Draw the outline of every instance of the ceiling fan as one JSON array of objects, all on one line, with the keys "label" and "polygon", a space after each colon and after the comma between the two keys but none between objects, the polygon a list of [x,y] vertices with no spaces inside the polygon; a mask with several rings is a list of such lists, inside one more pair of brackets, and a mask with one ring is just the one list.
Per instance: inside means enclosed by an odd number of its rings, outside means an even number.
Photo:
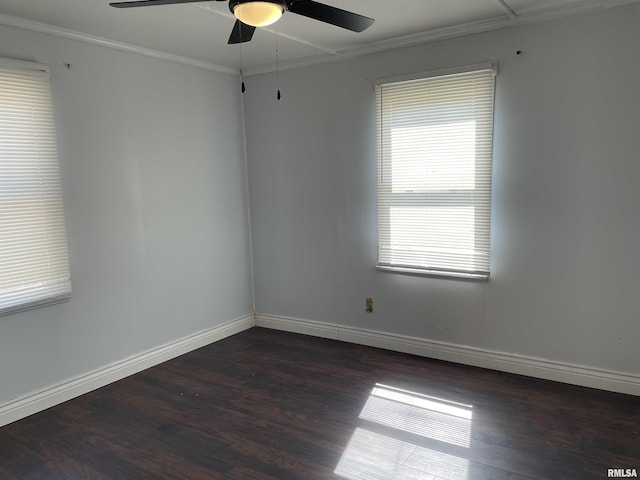
[{"label": "ceiling fan", "polygon": [[[244,43],[250,41],[257,27],[264,27],[275,22],[287,11],[326,23],[356,32],[362,32],[374,23],[374,19],[311,0],[228,0],[230,10],[237,19],[228,42],[230,44]],[[204,1],[228,1],[226,0],[135,0],[122,2],[110,3],[111,7],[124,8],[187,3],[194,3]]]}]

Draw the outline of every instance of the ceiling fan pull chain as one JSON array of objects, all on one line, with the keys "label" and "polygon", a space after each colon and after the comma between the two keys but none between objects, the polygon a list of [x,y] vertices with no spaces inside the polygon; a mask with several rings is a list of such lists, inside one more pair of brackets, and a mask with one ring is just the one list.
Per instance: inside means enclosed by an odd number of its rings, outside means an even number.
[{"label": "ceiling fan pull chain", "polygon": [[241,88],[241,92],[244,94],[246,90],[245,85],[243,74],[243,64],[242,47],[242,43],[240,43],[240,64],[241,62],[240,69]]},{"label": "ceiling fan pull chain", "polygon": [[281,95],[279,83],[279,56],[278,43],[278,39],[276,35],[276,71],[277,91],[277,100],[281,100]]}]

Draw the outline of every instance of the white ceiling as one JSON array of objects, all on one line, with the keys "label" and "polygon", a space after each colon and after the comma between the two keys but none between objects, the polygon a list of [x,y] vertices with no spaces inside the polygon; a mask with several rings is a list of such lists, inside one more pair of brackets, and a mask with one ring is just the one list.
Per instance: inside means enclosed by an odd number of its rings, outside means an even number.
[{"label": "white ceiling", "polygon": [[124,9],[111,8],[108,0],[0,0],[0,23],[69,37],[78,38],[126,49],[133,46],[149,49],[151,54],[162,56],[161,52],[180,57],[174,59],[219,70],[239,69],[241,50],[245,72],[254,73],[273,69],[277,44],[281,66],[320,61],[337,56],[350,55],[480,31],[632,3],[640,0],[329,0],[322,2],[374,18],[375,24],[363,33],[356,33],[287,12],[282,19],[272,26],[257,30],[251,42],[241,45],[226,45],[234,20],[226,2],[211,1],[199,3]]}]

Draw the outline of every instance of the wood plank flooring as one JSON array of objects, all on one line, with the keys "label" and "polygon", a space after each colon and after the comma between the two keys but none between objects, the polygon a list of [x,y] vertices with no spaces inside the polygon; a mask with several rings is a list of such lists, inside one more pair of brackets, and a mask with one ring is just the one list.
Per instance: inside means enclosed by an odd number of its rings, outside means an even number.
[{"label": "wood plank flooring", "polygon": [[567,385],[338,342],[258,328],[254,328],[0,429],[0,479],[206,479],[281,480],[347,479],[358,480],[447,480],[604,479],[610,468],[635,468],[640,476],[640,398]]}]

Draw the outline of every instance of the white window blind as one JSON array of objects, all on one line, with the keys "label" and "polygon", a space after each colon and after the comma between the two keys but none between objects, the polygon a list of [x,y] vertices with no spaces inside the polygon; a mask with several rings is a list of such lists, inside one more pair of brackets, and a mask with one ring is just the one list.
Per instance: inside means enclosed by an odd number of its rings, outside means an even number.
[{"label": "white window blind", "polygon": [[415,79],[380,83],[376,85],[378,142],[378,268],[419,273],[481,278],[489,277],[490,257],[490,215],[494,88],[495,67],[490,64],[461,72],[442,74]]},{"label": "white window blind", "polygon": [[71,288],[66,236],[48,69],[42,65],[0,60],[0,315],[62,301],[70,298]]}]

